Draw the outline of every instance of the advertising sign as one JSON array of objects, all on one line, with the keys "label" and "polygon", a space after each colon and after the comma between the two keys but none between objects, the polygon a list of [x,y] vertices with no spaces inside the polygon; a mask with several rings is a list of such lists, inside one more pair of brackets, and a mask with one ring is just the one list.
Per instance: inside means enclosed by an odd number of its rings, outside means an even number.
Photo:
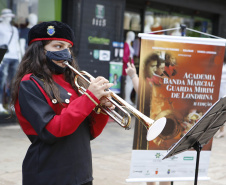
[{"label": "advertising sign", "polygon": [[119,94],[121,91],[121,83],[122,69],[123,63],[121,62],[110,62],[110,71],[109,82],[115,84],[110,88],[114,93]]},{"label": "advertising sign", "polygon": [[[79,37],[80,41],[78,54],[77,58],[79,65],[81,69],[86,71],[95,77],[102,76],[108,79],[109,77],[109,66],[110,61],[114,61],[121,62],[123,56],[119,55],[119,51],[121,51],[121,43],[123,43],[123,33],[122,29],[123,23],[123,10],[125,5],[123,0],[118,0],[111,1],[95,0],[83,0],[79,6],[81,6],[81,10],[79,13],[81,17],[81,24],[79,30]],[[115,43],[120,43],[120,46],[115,46],[114,42]]]},{"label": "advertising sign", "polygon": [[[225,39],[219,39],[196,38],[186,37],[178,37],[161,35],[139,34],[142,39],[141,46],[140,68],[139,75],[139,82],[138,105],[139,110],[152,119],[156,120],[162,117],[166,117],[167,121],[166,126],[159,136],[149,143],[146,139],[147,129],[138,121],[135,128],[131,167],[130,176],[128,181],[165,181],[186,180],[193,180],[195,173],[196,151],[187,151],[162,161],[165,152],[180,139],[208,109],[212,105],[218,100],[219,91],[221,76],[225,47]],[[207,174],[210,156],[212,141],[204,146],[201,153],[199,175],[201,178],[208,179]]]}]

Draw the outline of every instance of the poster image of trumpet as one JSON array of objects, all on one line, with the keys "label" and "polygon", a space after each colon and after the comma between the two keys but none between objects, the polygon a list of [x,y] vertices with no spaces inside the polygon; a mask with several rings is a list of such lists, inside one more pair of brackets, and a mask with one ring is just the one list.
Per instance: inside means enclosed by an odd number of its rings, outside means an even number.
[{"label": "poster image of trumpet", "polygon": [[[182,178],[193,179],[195,172],[196,151],[187,151],[177,155],[172,159],[162,160],[165,152],[174,144],[182,138],[197,121],[218,99],[223,61],[225,48],[225,39],[195,38],[145,34],[140,34],[142,40],[141,45],[141,49],[139,79],[138,108],[141,112],[148,116],[152,119],[156,120],[162,117],[167,117],[167,122],[165,128],[158,137],[149,142],[145,139],[147,130],[138,120],[135,127],[133,148],[130,175],[128,181],[135,179],[149,178],[154,181],[160,181],[166,178]],[[200,177],[208,178],[207,175],[212,142],[211,140],[208,144],[203,147],[200,159]]]}]

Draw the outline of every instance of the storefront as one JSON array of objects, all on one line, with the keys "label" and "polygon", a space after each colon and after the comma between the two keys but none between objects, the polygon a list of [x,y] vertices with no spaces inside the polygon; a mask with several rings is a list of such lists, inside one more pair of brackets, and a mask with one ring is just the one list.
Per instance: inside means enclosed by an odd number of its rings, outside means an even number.
[{"label": "storefront", "polygon": [[[189,19],[191,20],[189,24],[187,26],[191,28],[197,28],[197,25],[201,25],[199,23],[195,23],[201,20],[204,20],[212,23],[208,25],[209,33],[215,35],[222,37],[226,37],[225,24],[225,18],[226,14],[225,12],[226,2],[222,0],[218,1],[209,0],[202,2],[204,1],[198,1],[192,0],[188,2],[186,1],[172,0],[174,1],[160,0],[144,0],[137,2],[139,1],[133,0],[127,0],[126,3],[126,10],[137,10],[142,12],[143,16],[144,16],[147,9],[153,11],[155,15],[159,15],[163,16],[164,15],[173,16],[177,16],[186,18],[185,20]],[[187,23],[187,21],[184,22]],[[198,30],[201,31],[203,30]]]},{"label": "storefront", "polygon": [[[68,23],[74,30],[76,38],[76,43],[75,52],[77,60],[82,70],[85,70],[94,76],[103,76],[109,79],[113,79],[115,72],[110,72],[110,69],[118,70],[122,70],[120,66],[123,62],[123,48],[127,32],[131,31],[135,33],[135,40],[132,42],[134,50],[134,61],[138,71],[139,68],[140,42],[139,38],[137,37],[138,33],[155,31],[178,27],[183,23],[189,28],[221,37],[226,38],[226,24],[224,21],[226,18],[225,7],[226,9],[226,3],[220,0],[218,1],[208,0],[204,2],[192,0],[188,2],[176,0],[169,1],[165,0],[101,0],[47,0],[1,0],[0,9],[7,8],[12,9],[16,16],[13,23],[19,28],[26,26],[28,15],[32,13],[36,14],[39,22],[55,20]],[[164,31],[157,34],[177,35],[181,35],[181,29],[173,31]],[[203,35],[187,30],[186,35],[199,37]],[[117,91],[120,95],[121,84],[118,84]],[[121,81],[120,74],[117,74],[118,81]]]},{"label": "storefront", "polygon": [[123,34],[122,30],[123,24],[124,0],[116,0],[112,1],[98,0],[89,1],[89,0],[77,0],[73,1],[62,1],[62,21],[67,23],[74,29],[77,43],[75,47],[77,59],[80,67],[88,72],[93,76],[97,76],[101,75],[109,79],[109,67],[111,62],[120,62],[123,56]]},{"label": "storefront", "polygon": [[[96,49],[108,50],[115,41],[121,43],[125,41],[127,31],[134,31],[136,35],[141,32],[145,32],[156,31],[161,29],[163,30],[180,26],[180,24],[184,24],[189,28],[221,37],[226,37],[226,23],[224,23],[226,16],[225,10],[226,4],[224,1],[216,2],[212,0],[208,0],[204,2],[192,0],[187,3],[184,1],[175,0],[171,1],[163,0],[143,0],[139,1],[133,0],[121,0],[113,1],[97,0],[93,1],[87,0],[47,0],[49,1],[41,0],[1,0],[0,8],[10,7],[16,15],[14,21],[17,26],[26,25],[26,20],[29,14],[32,13],[37,14],[39,22],[45,21],[56,20],[65,22],[72,26],[76,34],[76,40],[78,43],[78,47],[76,47],[76,53],[81,63],[82,67],[97,65],[96,60],[99,60]],[[103,5],[104,17],[99,19],[95,14],[95,9],[99,9],[101,12],[101,6],[98,5]],[[181,35],[180,29],[175,31],[160,32],[160,34],[175,35]],[[86,61],[92,59],[87,55],[91,55],[90,51],[83,51],[92,48],[95,55],[92,60],[93,62],[88,62],[88,64],[84,64],[83,60]],[[199,37],[204,36],[194,32],[189,31],[185,32],[187,36],[194,36]],[[104,35],[103,39],[109,39],[108,47],[106,43],[102,44],[98,40],[103,33]],[[137,67],[139,64],[139,51],[136,50],[134,59]],[[91,37],[81,36],[85,34],[84,29],[91,29],[92,31]],[[114,51],[111,51],[110,61],[115,60]],[[115,51],[120,54],[121,46],[118,46],[118,50]],[[116,57],[118,61],[123,57]],[[90,71],[93,74],[99,75],[99,72],[94,73]],[[113,31],[114,34],[110,34],[109,30]],[[85,42],[89,42],[87,47]],[[104,67],[106,63],[101,63]],[[108,73],[103,75],[107,77]],[[96,39],[95,44],[92,42]],[[114,16],[114,20],[110,18]],[[117,20],[117,26],[115,25]]]},{"label": "storefront", "polygon": [[[204,2],[198,1],[189,1],[189,3],[185,3],[185,1],[173,0],[175,1],[159,0],[145,0],[141,1],[131,0],[127,0],[124,15],[124,32],[131,30],[135,32],[136,34],[142,32],[151,32],[160,30],[164,30],[173,28],[180,27],[180,24],[184,24],[188,28],[202,32],[225,38],[226,37],[226,33],[225,29],[226,25],[225,21],[226,15],[225,10],[226,2],[222,1],[216,3],[215,1],[209,0]],[[171,35],[181,36],[181,31],[179,28],[178,30],[170,31],[159,32],[158,34]],[[206,37],[205,35],[187,30],[186,32],[186,36],[202,37]]]}]

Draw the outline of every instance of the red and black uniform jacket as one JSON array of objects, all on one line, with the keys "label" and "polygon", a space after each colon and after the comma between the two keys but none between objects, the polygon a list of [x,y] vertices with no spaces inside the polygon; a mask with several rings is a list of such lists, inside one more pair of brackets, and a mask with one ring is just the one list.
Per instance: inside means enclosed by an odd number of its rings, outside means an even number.
[{"label": "red and black uniform jacket", "polygon": [[[26,74],[20,83],[18,99],[15,106],[16,115],[23,130],[31,142],[30,146],[23,162],[23,185],[79,185],[93,180],[92,173],[92,162],[91,155],[90,140],[98,136],[102,131],[108,120],[108,116],[103,114],[96,114],[93,110],[96,106],[86,95],[78,96],[76,92],[69,83],[66,82],[63,75],[53,75],[53,78],[60,91],[60,97],[63,102],[63,106],[54,99],[49,98],[43,88],[44,82],[39,78],[31,74]],[[89,90],[85,91],[99,104],[99,101]]]}]

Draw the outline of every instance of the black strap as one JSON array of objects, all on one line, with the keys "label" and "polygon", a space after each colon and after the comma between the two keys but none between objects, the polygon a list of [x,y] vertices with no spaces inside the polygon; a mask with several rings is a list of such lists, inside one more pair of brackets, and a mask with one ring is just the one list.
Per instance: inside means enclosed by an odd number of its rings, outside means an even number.
[{"label": "black strap", "polygon": [[10,44],[14,33],[13,26],[11,26],[12,30],[12,34],[8,43],[8,47],[9,45]]}]

